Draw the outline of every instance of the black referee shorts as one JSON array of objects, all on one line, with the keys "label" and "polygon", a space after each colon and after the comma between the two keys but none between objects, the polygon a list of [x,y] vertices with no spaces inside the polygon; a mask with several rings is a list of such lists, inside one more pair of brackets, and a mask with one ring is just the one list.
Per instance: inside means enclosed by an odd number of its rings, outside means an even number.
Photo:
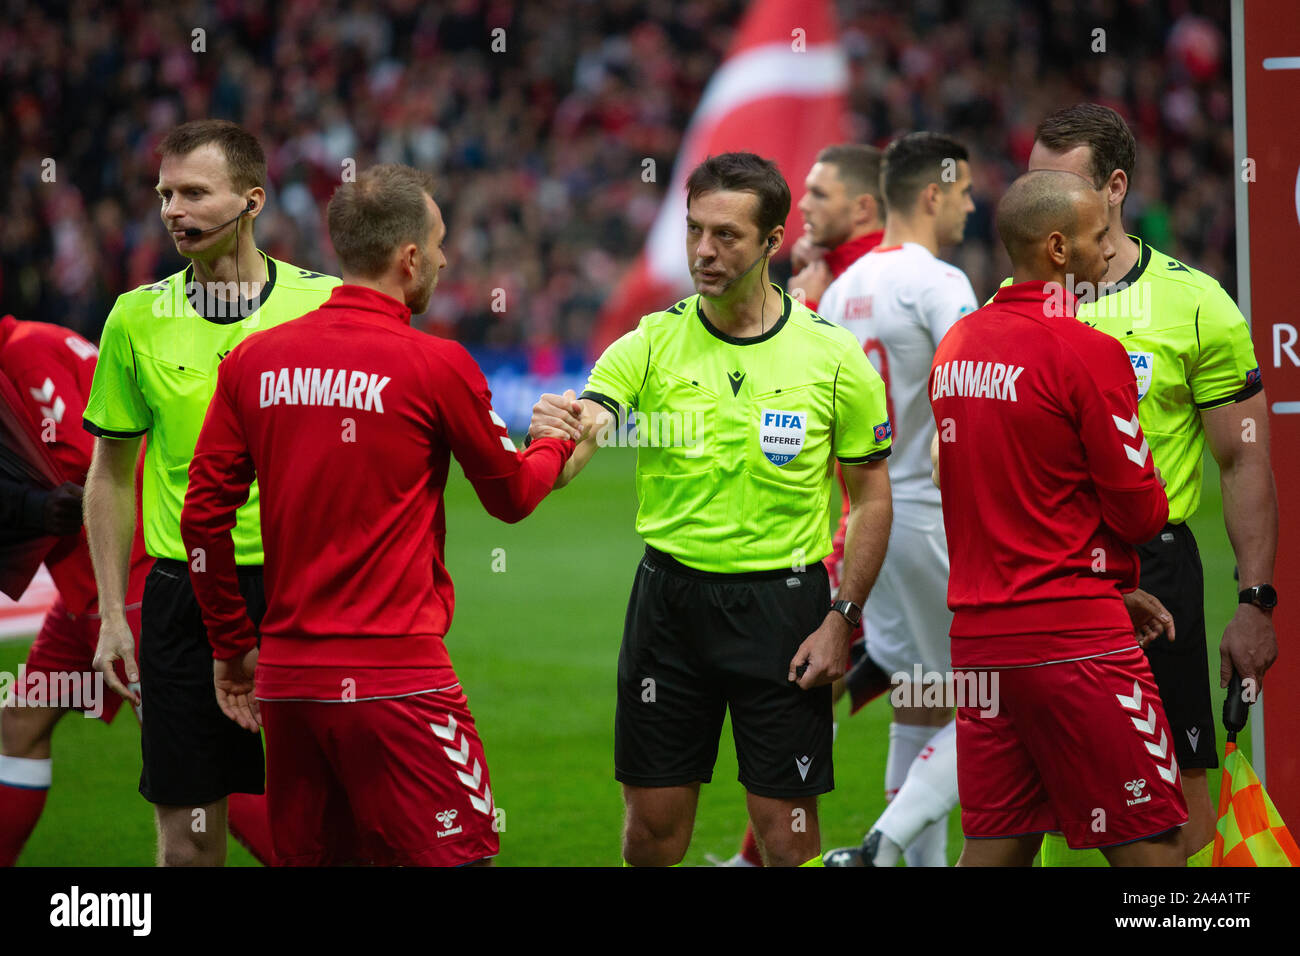
[{"label": "black referee shorts", "polygon": [[821,625],[830,607],[829,576],[820,561],[799,572],[785,570],[745,574],[718,574],[696,571],[649,547],[632,586],[619,658],[615,726],[615,777],[632,786],[659,787],[711,781],[725,710],[730,707],[741,782],[750,793],[779,799],[815,795],[833,790],[831,687],[827,685],[805,691],[787,680],[789,663],[801,643]]},{"label": "black referee shorts", "polygon": [[[146,580],[143,598],[139,659],[141,680],[143,766],[139,790],[150,803],[189,807],[212,803],[234,793],[263,794],[265,777],[262,738],[239,727],[222,713],[215,699],[212,652],[185,562],[158,558]],[[266,609],[261,566],[239,568],[239,584],[253,622],[259,626]]]},{"label": "black referee shorts", "polygon": [[1145,651],[1172,731],[1179,765],[1188,769],[1213,768],[1218,766],[1215,718],[1211,704],[1207,642],[1205,625],[1203,569],[1197,545],[1191,530],[1184,524],[1168,524],[1150,541],[1137,548],[1141,560],[1140,587],[1162,601],[1175,621],[1176,640],[1171,642],[1162,637],[1150,643]]}]

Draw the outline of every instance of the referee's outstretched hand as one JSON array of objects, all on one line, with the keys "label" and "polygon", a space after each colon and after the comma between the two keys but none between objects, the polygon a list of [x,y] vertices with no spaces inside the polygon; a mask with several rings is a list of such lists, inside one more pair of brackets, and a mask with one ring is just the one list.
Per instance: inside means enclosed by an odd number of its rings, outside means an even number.
[{"label": "referee's outstretched hand", "polygon": [[261,719],[257,701],[254,695],[254,675],[258,653],[256,647],[243,655],[224,660],[214,659],[214,683],[218,705],[225,715],[244,729],[254,733],[260,732]]},{"label": "referee's outstretched hand", "polygon": [[788,680],[797,683],[800,688],[806,690],[833,682],[845,674],[852,629],[845,617],[832,609],[819,628],[803,642],[790,662]]}]

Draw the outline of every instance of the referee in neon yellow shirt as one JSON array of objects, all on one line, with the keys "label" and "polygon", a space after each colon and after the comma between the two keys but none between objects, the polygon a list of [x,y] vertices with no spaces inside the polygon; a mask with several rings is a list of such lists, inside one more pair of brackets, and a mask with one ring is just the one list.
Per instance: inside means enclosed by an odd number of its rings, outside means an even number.
[{"label": "referee in neon yellow shirt", "polygon": [[[1203,451],[1208,446],[1220,468],[1225,526],[1239,567],[1239,605],[1220,642],[1220,686],[1226,688],[1232,669],[1259,684],[1278,653],[1271,611],[1279,599],[1271,584],[1277,543],[1277,499],[1270,465],[1267,405],[1249,328],[1234,302],[1214,279],[1162,253],[1123,230],[1122,211],[1136,157],[1136,140],[1118,112],[1096,104],[1080,104],[1055,111],[1039,125],[1028,168],[1068,170],[1089,179],[1107,200],[1110,211],[1110,237],[1118,250],[1096,297],[1085,288],[1076,315],[1082,321],[1119,339],[1129,353],[1138,384],[1140,424],[1164,479],[1170,506],[1169,523],[1155,539],[1140,547],[1142,589],[1156,596],[1172,614],[1176,639],[1148,644],[1147,655],[1171,728],[1190,818],[1182,837],[1189,865],[1208,865],[1216,819],[1205,770],[1218,766],[1215,715],[1210,696],[1203,596],[1203,573],[1196,542],[1185,522],[1200,504]],[[1043,865],[1088,865],[1058,839],[1043,842]]]},{"label": "referee in neon yellow shirt", "polygon": [[[590,428],[556,485],[569,482],[601,444],[612,443],[629,417],[637,424],[637,529],[648,545],[632,586],[618,668],[614,766],[627,806],[622,856],[631,866],[675,865],[689,846],[700,784],[711,780],[724,714],[730,707],[739,768],[754,828],[768,865],[820,864],[817,796],[833,789],[831,684],[845,670],[851,633],[883,559],[893,513],[886,462],[892,440],[884,386],[851,333],[813,313],[768,280],[768,258],[781,244],[791,195],[775,164],[750,153],[729,153],[706,159],[687,179],[687,255],[697,294],[650,316],[603,352],[578,403],[544,395],[531,437]],[[834,606],[822,560],[831,550],[828,506],[836,460],[841,463],[851,502],[843,580]]]},{"label": "referee in neon yellow shirt", "polygon": [[[218,364],[236,345],[255,332],[295,319],[319,307],[340,280],[269,257],[256,248],[252,223],[265,207],[266,158],[258,139],[229,120],[198,120],[178,126],[161,141],[158,191],[161,217],[180,254],[190,261],[183,271],[119,296],[105,323],[83,426],[97,437],[85,493],[85,521],[95,573],[102,619],[95,664],[110,687],[142,707],[142,795],[154,805],[159,837],[159,865],[221,865],[225,862],[228,809],[231,828],[264,863],[272,857],[263,804],[264,764],[261,736],[249,734],[222,714],[215,700],[212,652],[188,574],[205,569],[205,555],[187,554],[180,532],[180,516],[195,445],[216,385]],[[147,435],[141,503],[146,551],[157,560],[144,585],[138,670],[122,607],[135,511],[135,466],[141,442]],[[259,498],[256,484],[237,514],[233,537],[241,587],[255,625],[265,611]],[[139,689],[122,687],[112,669],[118,659]]]}]

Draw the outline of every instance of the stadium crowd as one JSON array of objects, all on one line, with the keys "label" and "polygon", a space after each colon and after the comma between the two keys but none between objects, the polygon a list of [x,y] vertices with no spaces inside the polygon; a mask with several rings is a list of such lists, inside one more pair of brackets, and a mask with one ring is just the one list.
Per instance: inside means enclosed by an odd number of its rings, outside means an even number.
[{"label": "stadium crowd", "polygon": [[[406,162],[435,172],[448,227],[449,270],[424,324],[473,346],[524,348],[537,355],[584,343],[597,312],[639,250],[698,96],[724,54],[744,4],[738,0],[617,0],[422,4],[415,0],[307,0],[268,6],[246,0],[169,3],[16,0],[0,29],[0,173],[8,208],[0,229],[0,312],[73,327],[94,341],[116,295],[183,265],[156,219],[154,148],[167,129],[205,115],[235,119],[268,146],[271,201],[258,226],[259,244],[273,256],[332,272],[337,268],[324,231],[324,207],[346,163]],[[1036,122],[1057,104],[1092,99],[1124,112],[1142,146],[1125,216],[1152,244],[1210,273],[1235,292],[1231,100],[1225,7],[1207,0],[1101,0],[1081,6],[1066,0],[988,0],[968,19],[955,0],[842,0],[836,6],[851,70],[850,104],[855,138],[882,146],[901,130],[939,128],[972,148],[977,208],[955,257],[983,301],[1009,271],[992,229],[992,203],[1025,166]],[[664,171],[650,184],[639,175],[646,156]],[[798,195],[804,170],[784,171]],[[505,290],[504,311],[493,311],[494,289]]]}]

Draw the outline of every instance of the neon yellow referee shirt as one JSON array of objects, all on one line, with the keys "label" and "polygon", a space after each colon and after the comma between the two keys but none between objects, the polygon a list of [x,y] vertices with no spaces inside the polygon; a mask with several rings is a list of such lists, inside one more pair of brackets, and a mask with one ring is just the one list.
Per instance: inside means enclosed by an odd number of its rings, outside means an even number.
[{"label": "neon yellow referee shirt", "polygon": [[724,573],[775,570],[818,561],[831,551],[828,511],[835,459],[847,464],[874,461],[889,455],[891,440],[884,385],[851,332],[820,317],[773,285],[783,301],[783,316],[764,335],[737,340],[713,327],[701,312],[699,295],[682,300],[668,310],[644,316],[637,328],[609,346],[594,366],[583,394],[636,425],[636,437],[627,439],[620,430],[604,436],[603,443],[636,443],[637,530],[648,544],[699,570]]},{"label": "neon yellow referee shirt", "polygon": [[[300,317],[320,306],[340,280],[264,256],[268,276],[256,308],[247,317],[205,318],[196,312],[185,291],[193,280],[192,266],[167,278],[119,296],[106,321],[100,340],[100,353],[82,424],[95,436],[124,439],[147,435],[142,497],[146,551],[154,557],[188,560],[180,532],[180,517],[188,482],[188,469],[216,382],[219,361],[233,348],[254,332]],[[263,564],[258,488],[254,482],[247,501],[238,511],[233,536],[236,560],[241,567]]]}]

